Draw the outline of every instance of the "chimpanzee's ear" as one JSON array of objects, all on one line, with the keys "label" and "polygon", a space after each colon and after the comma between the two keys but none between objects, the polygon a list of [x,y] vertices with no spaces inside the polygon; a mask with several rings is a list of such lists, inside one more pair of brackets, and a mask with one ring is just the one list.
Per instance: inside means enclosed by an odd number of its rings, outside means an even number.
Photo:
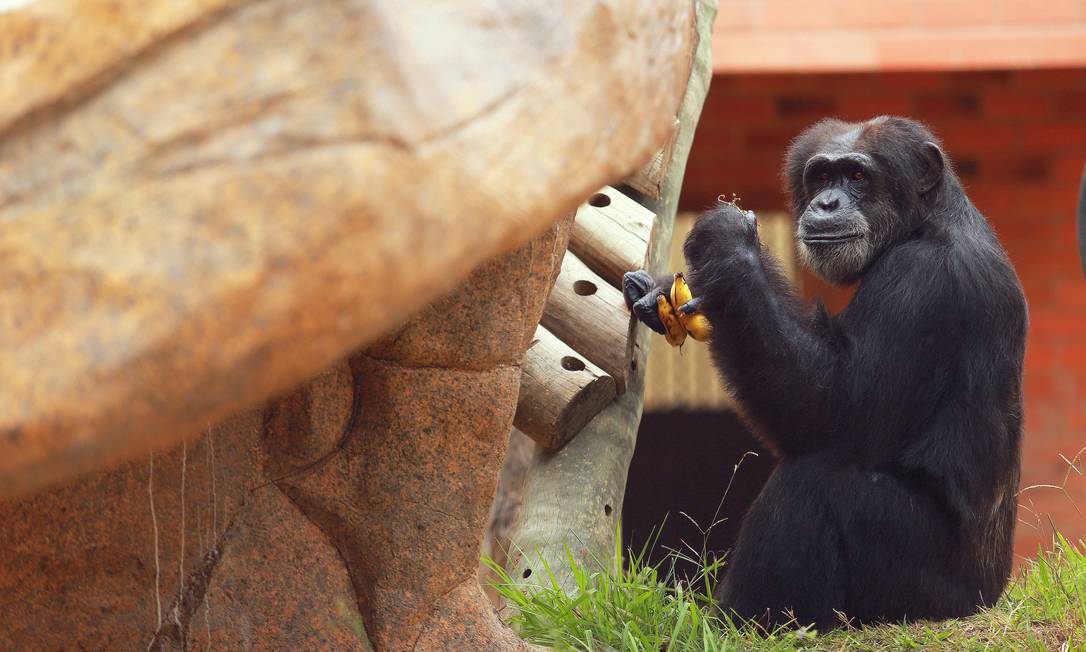
[{"label": "chimpanzee's ear", "polygon": [[924,171],[920,179],[919,186],[919,190],[922,195],[932,190],[941,181],[946,163],[944,154],[938,145],[930,141],[926,141],[922,147],[922,156],[924,160]]}]

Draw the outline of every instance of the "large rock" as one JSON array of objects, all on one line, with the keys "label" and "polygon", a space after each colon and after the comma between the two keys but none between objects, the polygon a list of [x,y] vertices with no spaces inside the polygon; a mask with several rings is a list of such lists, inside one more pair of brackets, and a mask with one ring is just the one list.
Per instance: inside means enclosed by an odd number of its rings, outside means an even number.
[{"label": "large rock", "polygon": [[0,495],[12,495],[145,453],[311,377],[456,286],[478,263],[535,237],[597,188],[638,168],[668,135],[689,72],[694,3],[629,0],[485,1],[291,0],[39,0],[0,16],[0,310]]},{"label": "large rock", "polygon": [[[0,502],[0,633],[0,650],[114,649],[227,649],[232,650],[369,649],[347,568],[328,538],[273,485],[265,469],[275,468],[264,452],[264,418],[260,410],[246,412],[206,430],[198,439],[18,501]],[[338,377],[329,372],[312,384],[324,388]],[[326,400],[321,414],[335,414]]]}]

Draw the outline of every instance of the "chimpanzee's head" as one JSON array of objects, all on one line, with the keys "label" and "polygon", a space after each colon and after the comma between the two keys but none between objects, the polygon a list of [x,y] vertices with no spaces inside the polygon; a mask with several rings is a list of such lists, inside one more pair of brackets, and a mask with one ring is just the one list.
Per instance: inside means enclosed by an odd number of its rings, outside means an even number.
[{"label": "chimpanzee's head", "polygon": [[914,235],[927,217],[928,210],[953,175],[935,138],[927,128],[913,120],[882,116],[860,123],[848,123],[834,119],[823,120],[808,129],[795,139],[788,152],[784,172],[796,220],[796,237],[801,256],[813,272],[832,283],[849,283],[858,279],[884,250]]}]

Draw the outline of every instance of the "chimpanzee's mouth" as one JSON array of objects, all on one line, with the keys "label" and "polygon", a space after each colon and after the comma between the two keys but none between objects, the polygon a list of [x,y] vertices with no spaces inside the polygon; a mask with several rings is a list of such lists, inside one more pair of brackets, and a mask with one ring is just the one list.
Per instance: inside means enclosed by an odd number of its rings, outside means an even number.
[{"label": "chimpanzee's mouth", "polygon": [[802,241],[806,244],[836,244],[855,240],[864,237],[864,233],[819,233],[817,234],[806,234],[801,237]]}]

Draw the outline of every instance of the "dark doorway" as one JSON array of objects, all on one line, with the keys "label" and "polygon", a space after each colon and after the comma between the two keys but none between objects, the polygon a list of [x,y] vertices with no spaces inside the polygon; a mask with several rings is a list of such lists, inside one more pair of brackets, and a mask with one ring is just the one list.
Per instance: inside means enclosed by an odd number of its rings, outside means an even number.
[{"label": "dark doorway", "polygon": [[[732,548],[743,516],[775,466],[772,457],[763,451],[749,430],[733,411],[668,411],[644,413],[625,491],[622,526],[625,546],[640,552],[663,522],[663,527],[648,554],[648,560],[655,564],[667,559],[669,549],[702,551],[704,545],[711,554],[721,554]],[[695,564],[679,560],[675,564],[676,577],[692,577],[696,572]],[[719,506],[718,524],[709,531],[707,540],[699,528],[708,529]],[[743,458],[749,450],[758,454]],[[733,467],[742,460],[739,469]]]}]

